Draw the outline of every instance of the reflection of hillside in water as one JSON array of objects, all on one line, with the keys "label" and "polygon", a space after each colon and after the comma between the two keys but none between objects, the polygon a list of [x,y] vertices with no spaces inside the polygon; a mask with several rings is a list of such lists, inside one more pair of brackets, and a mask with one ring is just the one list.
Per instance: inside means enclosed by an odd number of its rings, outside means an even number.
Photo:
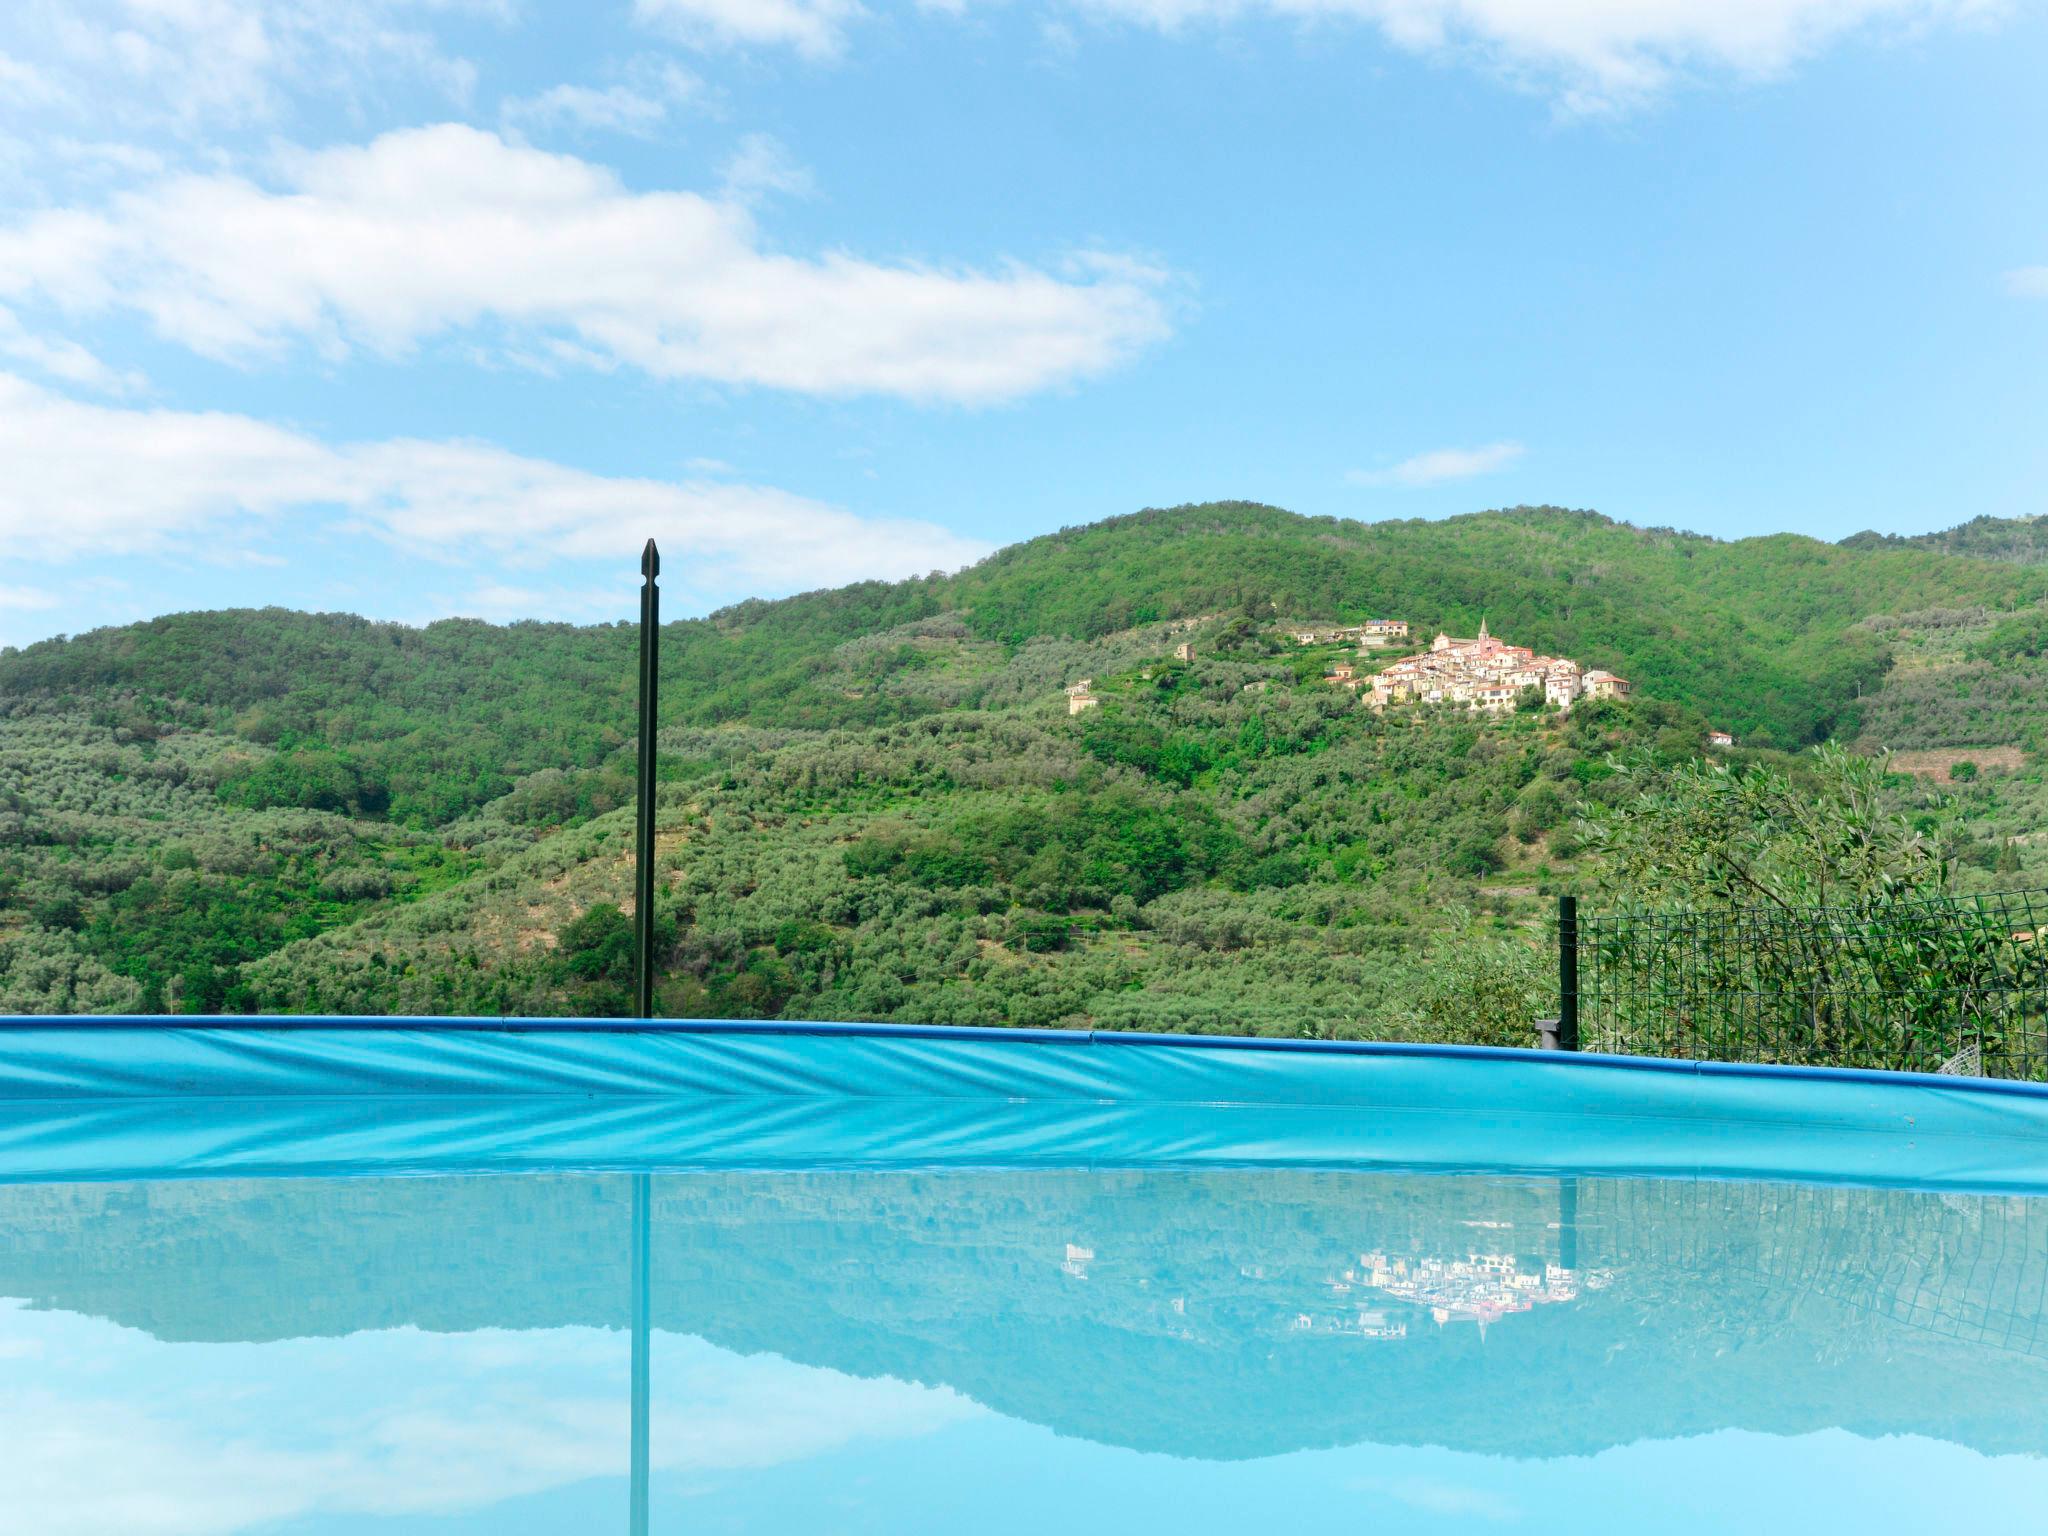
[{"label": "reflection of hillside in water", "polygon": [[[1011,1415],[1105,1442],[1221,1459],[1369,1440],[1550,1456],[1732,1426],[1789,1434],[1838,1425],[1866,1434],[1921,1432],[1987,1450],[2048,1451],[2048,1201],[1738,1183],[1523,1179],[1281,1171],[1204,1173],[923,1172],[710,1173],[655,1176],[652,1213],[653,1325],[851,1373],[944,1383]],[[630,1184],[626,1174],[196,1182],[0,1188],[0,1295],[109,1318],[173,1341],[265,1340],[403,1326],[441,1331],[627,1324]]]}]

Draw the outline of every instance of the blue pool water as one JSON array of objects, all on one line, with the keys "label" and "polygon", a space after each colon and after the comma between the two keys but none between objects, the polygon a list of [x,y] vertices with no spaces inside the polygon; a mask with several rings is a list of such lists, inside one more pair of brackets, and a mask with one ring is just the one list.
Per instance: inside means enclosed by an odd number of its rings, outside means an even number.
[{"label": "blue pool water", "polygon": [[1091,1533],[1304,1531],[1907,1532],[2048,1527],[2048,1200],[2025,1196],[1738,1180],[1310,1169],[961,1167],[27,1180],[0,1188],[0,1530],[25,1536],[360,1536],[628,1532],[631,1515],[635,1323],[646,1350],[646,1529],[667,1532]]},{"label": "blue pool water", "polygon": [[1499,1051],[865,1026],[602,1022],[0,1020],[0,1536],[670,1532],[1085,1533],[1551,1530],[1579,1533],[2038,1530],[2048,1519],[2048,1089],[2023,1085]]}]

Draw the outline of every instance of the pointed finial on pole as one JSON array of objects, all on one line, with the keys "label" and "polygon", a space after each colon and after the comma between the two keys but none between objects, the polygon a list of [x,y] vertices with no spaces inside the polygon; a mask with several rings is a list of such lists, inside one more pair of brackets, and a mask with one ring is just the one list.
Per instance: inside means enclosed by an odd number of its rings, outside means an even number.
[{"label": "pointed finial on pole", "polygon": [[656,543],[653,538],[648,538],[643,550],[640,568],[644,576],[651,580],[660,574],[660,559]]}]

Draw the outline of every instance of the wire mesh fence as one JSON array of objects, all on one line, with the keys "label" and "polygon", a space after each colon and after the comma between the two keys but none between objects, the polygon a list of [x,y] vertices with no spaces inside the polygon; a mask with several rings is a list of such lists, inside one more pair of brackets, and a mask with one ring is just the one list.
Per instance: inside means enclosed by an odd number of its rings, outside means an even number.
[{"label": "wire mesh fence", "polygon": [[[1574,1218],[1585,1229],[1578,1256],[1582,1265],[1716,1277],[1719,1287],[1755,1285],[1766,1294],[1720,1312],[1722,1322],[1739,1319],[1754,1331],[1726,1343],[1745,1348],[1764,1334],[1781,1334],[1802,1316],[1810,1328],[1826,1314],[1809,1310],[1818,1298],[1841,1309],[1820,1335],[1826,1346],[1850,1352],[1895,1325],[2048,1360],[2048,1201],[2024,1196],[1974,1196],[1777,1183],[1706,1180],[1585,1179],[1577,1181]],[[1715,1327],[1712,1309],[1701,1308],[1701,1325]]]},{"label": "wire mesh fence", "polygon": [[1819,908],[1753,907],[1651,913],[1575,914],[1560,925],[1576,929],[1577,1044],[1586,1050],[1695,1059],[1866,1067],[2048,1080],[2048,890]]}]

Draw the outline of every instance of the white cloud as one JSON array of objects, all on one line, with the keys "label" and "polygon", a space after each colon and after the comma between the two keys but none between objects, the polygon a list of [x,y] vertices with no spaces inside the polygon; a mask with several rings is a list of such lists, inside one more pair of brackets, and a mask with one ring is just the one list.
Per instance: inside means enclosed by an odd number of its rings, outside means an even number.
[{"label": "white cloud", "polygon": [[[1511,75],[1540,84],[1573,111],[1599,111],[1634,105],[1653,97],[1677,79],[1709,70],[1754,77],[1775,74],[1849,33],[1878,26],[1909,28],[1937,22],[1995,16],[2009,9],[2009,0],[1060,0],[1063,9],[1173,33],[1260,17],[1308,23],[1354,23],[1374,27],[1394,46],[1413,53],[1474,55]],[[964,2],[925,7],[959,11]]]},{"label": "white cloud", "polygon": [[[47,591],[33,587],[0,585],[0,611],[44,611],[58,606],[59,598]],[[4,1350],[0,1350],[0,1358],[6,1358]]]},{"label": "white cloud", "polygon": [[129,179],[162,173],[165,165],[164,157],[154,149],[118,141],[73,139],[59,136],[43,139],[40,146],[49,157],[71,169],[108,179]]},{"label": "white cloud", "polygon": [[45,72],[34,65],[0,51],[0,94],[17,106],[43,105],[59,98],[61,94]]},{"label": "white cloud", "polygon": [[1363,486],[1418,488],[1485,475],[1499,471],[1522,457],[1524,449],[1520,442],[1504,441],[1475,448],[1447,448],[1417,454],[1389,468],[1371,471],[1352,470],[1345,477],[1350,483]]},{"label": "white cloud", "polygon": [[2048,265],[2015,268],[2005,275],[2005,282],[2008,292],[2016,297],[2048,298]]},{"label": "white cloud", "polygon": [[104,132],[107,126],[194,129],[209,123],[248,123],[274,118],[289,95],[300,90],[354,105],[361,93],[380,91],[396,80],[424,82],[454,100],[465,100],[475,80],[474,66],[444,52],[423,22],[450,10],[507,15],[506,0],[14,0],[0,21],[0,37],[32,75],[33,97],[22,98],[13,70],[0,69],[9,103],[70,112]]},{"label": "white cloud", "polygon": [[134,393],[146,383],[139,374],[115,370],[83,346],[66,338],[34,333],[25,328],[11,311],[0,307],[0,356],[24,363],[53,378],[109,394]]},{"label": "white cloud", "polygon": [[814,58],[830,57],[842,46],[845,26],[866,13],[856,0],[635,0],[635,15],[643,22],[698,45],[782,45]]},{"label": "white cloud", "polygon": [[449,331],[471,330],[506,339],[510,356],[527,346],[665,378],[772,387],[822,395],[888,394],[919,400],[995,402],[1106,370],[1168,331],[1157,273],[1109,258],[1077,263],[1065,276],[1014,263],[991,271],[871,262],[840,251],[807,258],[771,250],[744,204],[685,192],[631,192],[603,167],[453,124],[386,134],[365,146],[288,155],[275,190],[234,175],[180,175],[113,197],[100,209],[48,209],[0,232],[0,301],[39,297],[73,313],[136,309],[163,335],[214,358],[257,361],[305,342],[336,358],[362,346],[392,356]]},{"label": "white cloud", "polygon": [[651,133],[668,119],[669,103],[619,84],[602,89],[572,84],[561,84],[530,97],[513,99],[505,104],[504,115],[509,122],[549,126],[561,124],[639,135]]},{"label": "white cloud", "polygon": [[806,197],[815,189],[810,172],[792,157],[788,150],[772,136],[764,133],[752,133],[745,136],[723,169],[722,182],[729,196],[741,202],[749,202],[769,193]]},{"label": "white cloud", "polygon": [[675,481],[597,475],[480,443],[398,440],[335,447],[300,433],[233,414],[148,410],[82,403],[0,373],[0,557],[58,561],[117,551],[228,558],[285,520],[333,519],[427,558],[534,570],[555,561],[630,557],[646,536],[660,539],[675,571],[696,585],[781,590],[958,567],[987,553],[987,546],[922,521],[869,518],[773,487],[696,479]]},{"label": "white cloud", "polygon": [[703,88],[698,78],[669,61],[648,58],[636,61],[622,80],[602,88],[565,82],[530,97],[509,99],[501,110],[507,124],[541,130],[562,126],[649,138],[667,124],[677,108],[699,97]]},{"label": "white cloud", "polygon": [[21,558],[61,559],[116,550],[182,548],[202,554],[204,538],[220,538],[239,519],[268,517],[290,506],[311,502],[339,502],[355,496],[342,459],[307,438],[236,415],[126,409],[81,403],[47,392],[16,377],[0,375],[0,458],[10,469],[0,484],[0,554]]}]

